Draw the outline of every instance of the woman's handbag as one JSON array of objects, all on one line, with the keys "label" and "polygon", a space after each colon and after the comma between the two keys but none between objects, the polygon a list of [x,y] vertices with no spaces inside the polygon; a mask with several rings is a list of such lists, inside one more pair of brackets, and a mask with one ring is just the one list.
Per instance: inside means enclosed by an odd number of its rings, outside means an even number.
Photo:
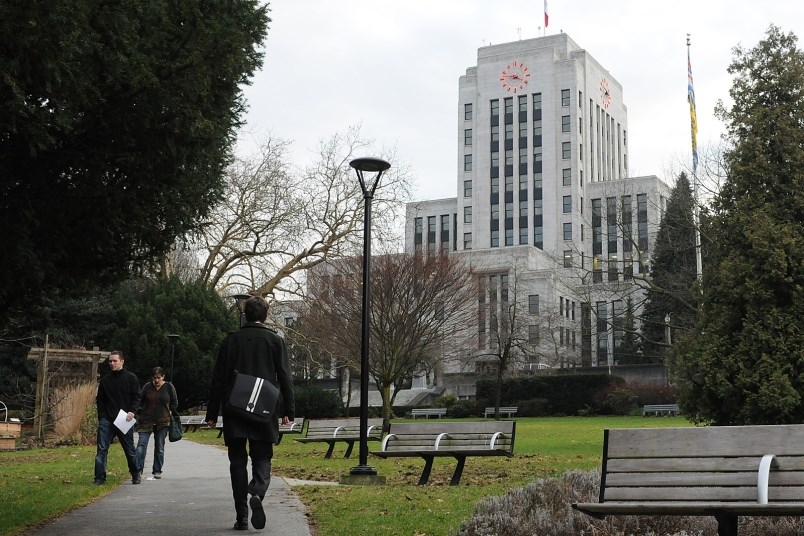
[{"label": "woman's handbag", "polygon": [[179,414],[173,410],[171,413],[171,420],[168,437],[170,442],[174,442],[178,441],[182,439],[182,427]]}]

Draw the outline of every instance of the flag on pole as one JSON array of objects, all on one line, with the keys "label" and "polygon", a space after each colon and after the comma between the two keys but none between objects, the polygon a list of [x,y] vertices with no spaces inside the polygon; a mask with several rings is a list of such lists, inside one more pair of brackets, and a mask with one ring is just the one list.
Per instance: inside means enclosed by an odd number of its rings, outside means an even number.
[{"label": "flag on pole", "polygon": [[546,29],[548,26],[548,4],[547,0],[544,0],[544,28]]},{"label": "flag on pole", "polygon": [[693,175],[696,174],[698,162],[697,143],[697,121],[694,89],[689,47],[689,40],[688,42],[688,101],[690,109],[691,129],[692,154],[693,158]]}]

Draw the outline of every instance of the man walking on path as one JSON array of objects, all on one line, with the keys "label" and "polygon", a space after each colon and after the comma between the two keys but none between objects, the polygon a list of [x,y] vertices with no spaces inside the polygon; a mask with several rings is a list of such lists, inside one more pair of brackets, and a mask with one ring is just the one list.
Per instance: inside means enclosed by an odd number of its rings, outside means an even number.
[{"label": "man walking on path", "polygon": [[[282,413],[272,412],[272,418],[263,425],[224,411],[223,433],[230,464],[230,476],[236,515],[234,530],[247,530],[248,506],[252,507],[251,524],[256,529],[264,528],[266,520],[262,503],[269,485],[273,445],[279,441],[278,419],[274,415],[283,415],[283,423],[287,424],[295,418],[295,410],[293,388],[289,362],[284,342],[278,334],[264,325],[268,312],[268,303],[262,297],[251,297],[245,302],[244,311],[246,322],[240,329],[228,335],[221,344],[211,383],[210,398],[205,419],[210,427],[214,427],[226,396],[230,392],[236,372],[261,378],[279,387],[281,397]],[[251,457],[252,479],[248,479],[247,457]],[[248,456],[245,449],[248,440]],[[247,500],[247,494],[253,495]]]},{"label": "man walking on path", "polygon": [[140,484],[141,478],[136,466],[133,438],[133,427],[129,428],[127,432],[122,432],[114,423],[121,410],[125,413],[125,420],[129,422],[135,419],[135,411],[139,407],[140,395],[140,385],[136,375],[124,369],[124,354],[120,351],[111,351],[108,360],[111,371],[100,380],[96,399],[98,421],[97,440],[97,447],[94,468],[94,483],[98,486],[106,483],[106,471],[108,450],[114,436],[118,438],[126,456],[129,471],[131,475],[133,484]]}]

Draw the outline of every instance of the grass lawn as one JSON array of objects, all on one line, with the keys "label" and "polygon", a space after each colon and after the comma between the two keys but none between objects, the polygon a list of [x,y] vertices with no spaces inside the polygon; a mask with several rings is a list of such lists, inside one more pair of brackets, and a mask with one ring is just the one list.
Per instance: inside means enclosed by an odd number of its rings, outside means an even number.
[{"label": "grass lawn", "polygon": [[[456,532],[462,521],[470,516],[477,500],[522,486],[537,478],[558,475],[569,469],[592,469],[599,468],[604,428],[689,426],[682,417],[568,417],[564,418],[519,418],[517,422],[514,458],[496,457],[468,458],[460,486],[448,486],[455,464],[453,459],[436,459],[428,486],[417,486],[424,462],[420,457],[384,460],[370,455],[368,461],[388,481],[384,487],[304,485],[293,487],[312,514],[318,536],[398,535],[403,536],[445,535]],[[0,452],[0,535],[20,534],[26,526],[36,525],[50,518],[93,501],[129,477],[121,449],[115,444],[109,451],[109,484],[100,488],[91,484],[95,446]],[[275,449],[272,474],[304,480],[335,482],[359,462],[357,444],[350,460],[342,459],[345,446],[337,445],[332,459],[324,459],[326,445],[296,443],[289,434]],[[185,439],[223,446],[215,431],[206,430],[185,434]],[[379,442],[369,444],[369,451],[379,448]],[[430,419],[429,424],[437,425],[437,419]]]}]

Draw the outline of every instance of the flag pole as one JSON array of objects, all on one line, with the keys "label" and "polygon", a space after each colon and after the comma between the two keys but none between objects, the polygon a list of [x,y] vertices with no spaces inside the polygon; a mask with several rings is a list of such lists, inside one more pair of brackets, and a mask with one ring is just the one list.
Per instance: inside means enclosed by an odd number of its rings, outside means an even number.
[{"label": "flag pole", "polygon": [[690,35],[688,32],[686,41],[688,56],[688,101],[690,109],[692,154],[693,201],[694,205],[693,209],[696,261],[696,275],[700,286],[702,279],[702,263],[701,246],[700,223],[700,212],[698,198],[698,186],[697,167],[698,163],[697,142],[697,120],[691,63],[690,54]]}]

